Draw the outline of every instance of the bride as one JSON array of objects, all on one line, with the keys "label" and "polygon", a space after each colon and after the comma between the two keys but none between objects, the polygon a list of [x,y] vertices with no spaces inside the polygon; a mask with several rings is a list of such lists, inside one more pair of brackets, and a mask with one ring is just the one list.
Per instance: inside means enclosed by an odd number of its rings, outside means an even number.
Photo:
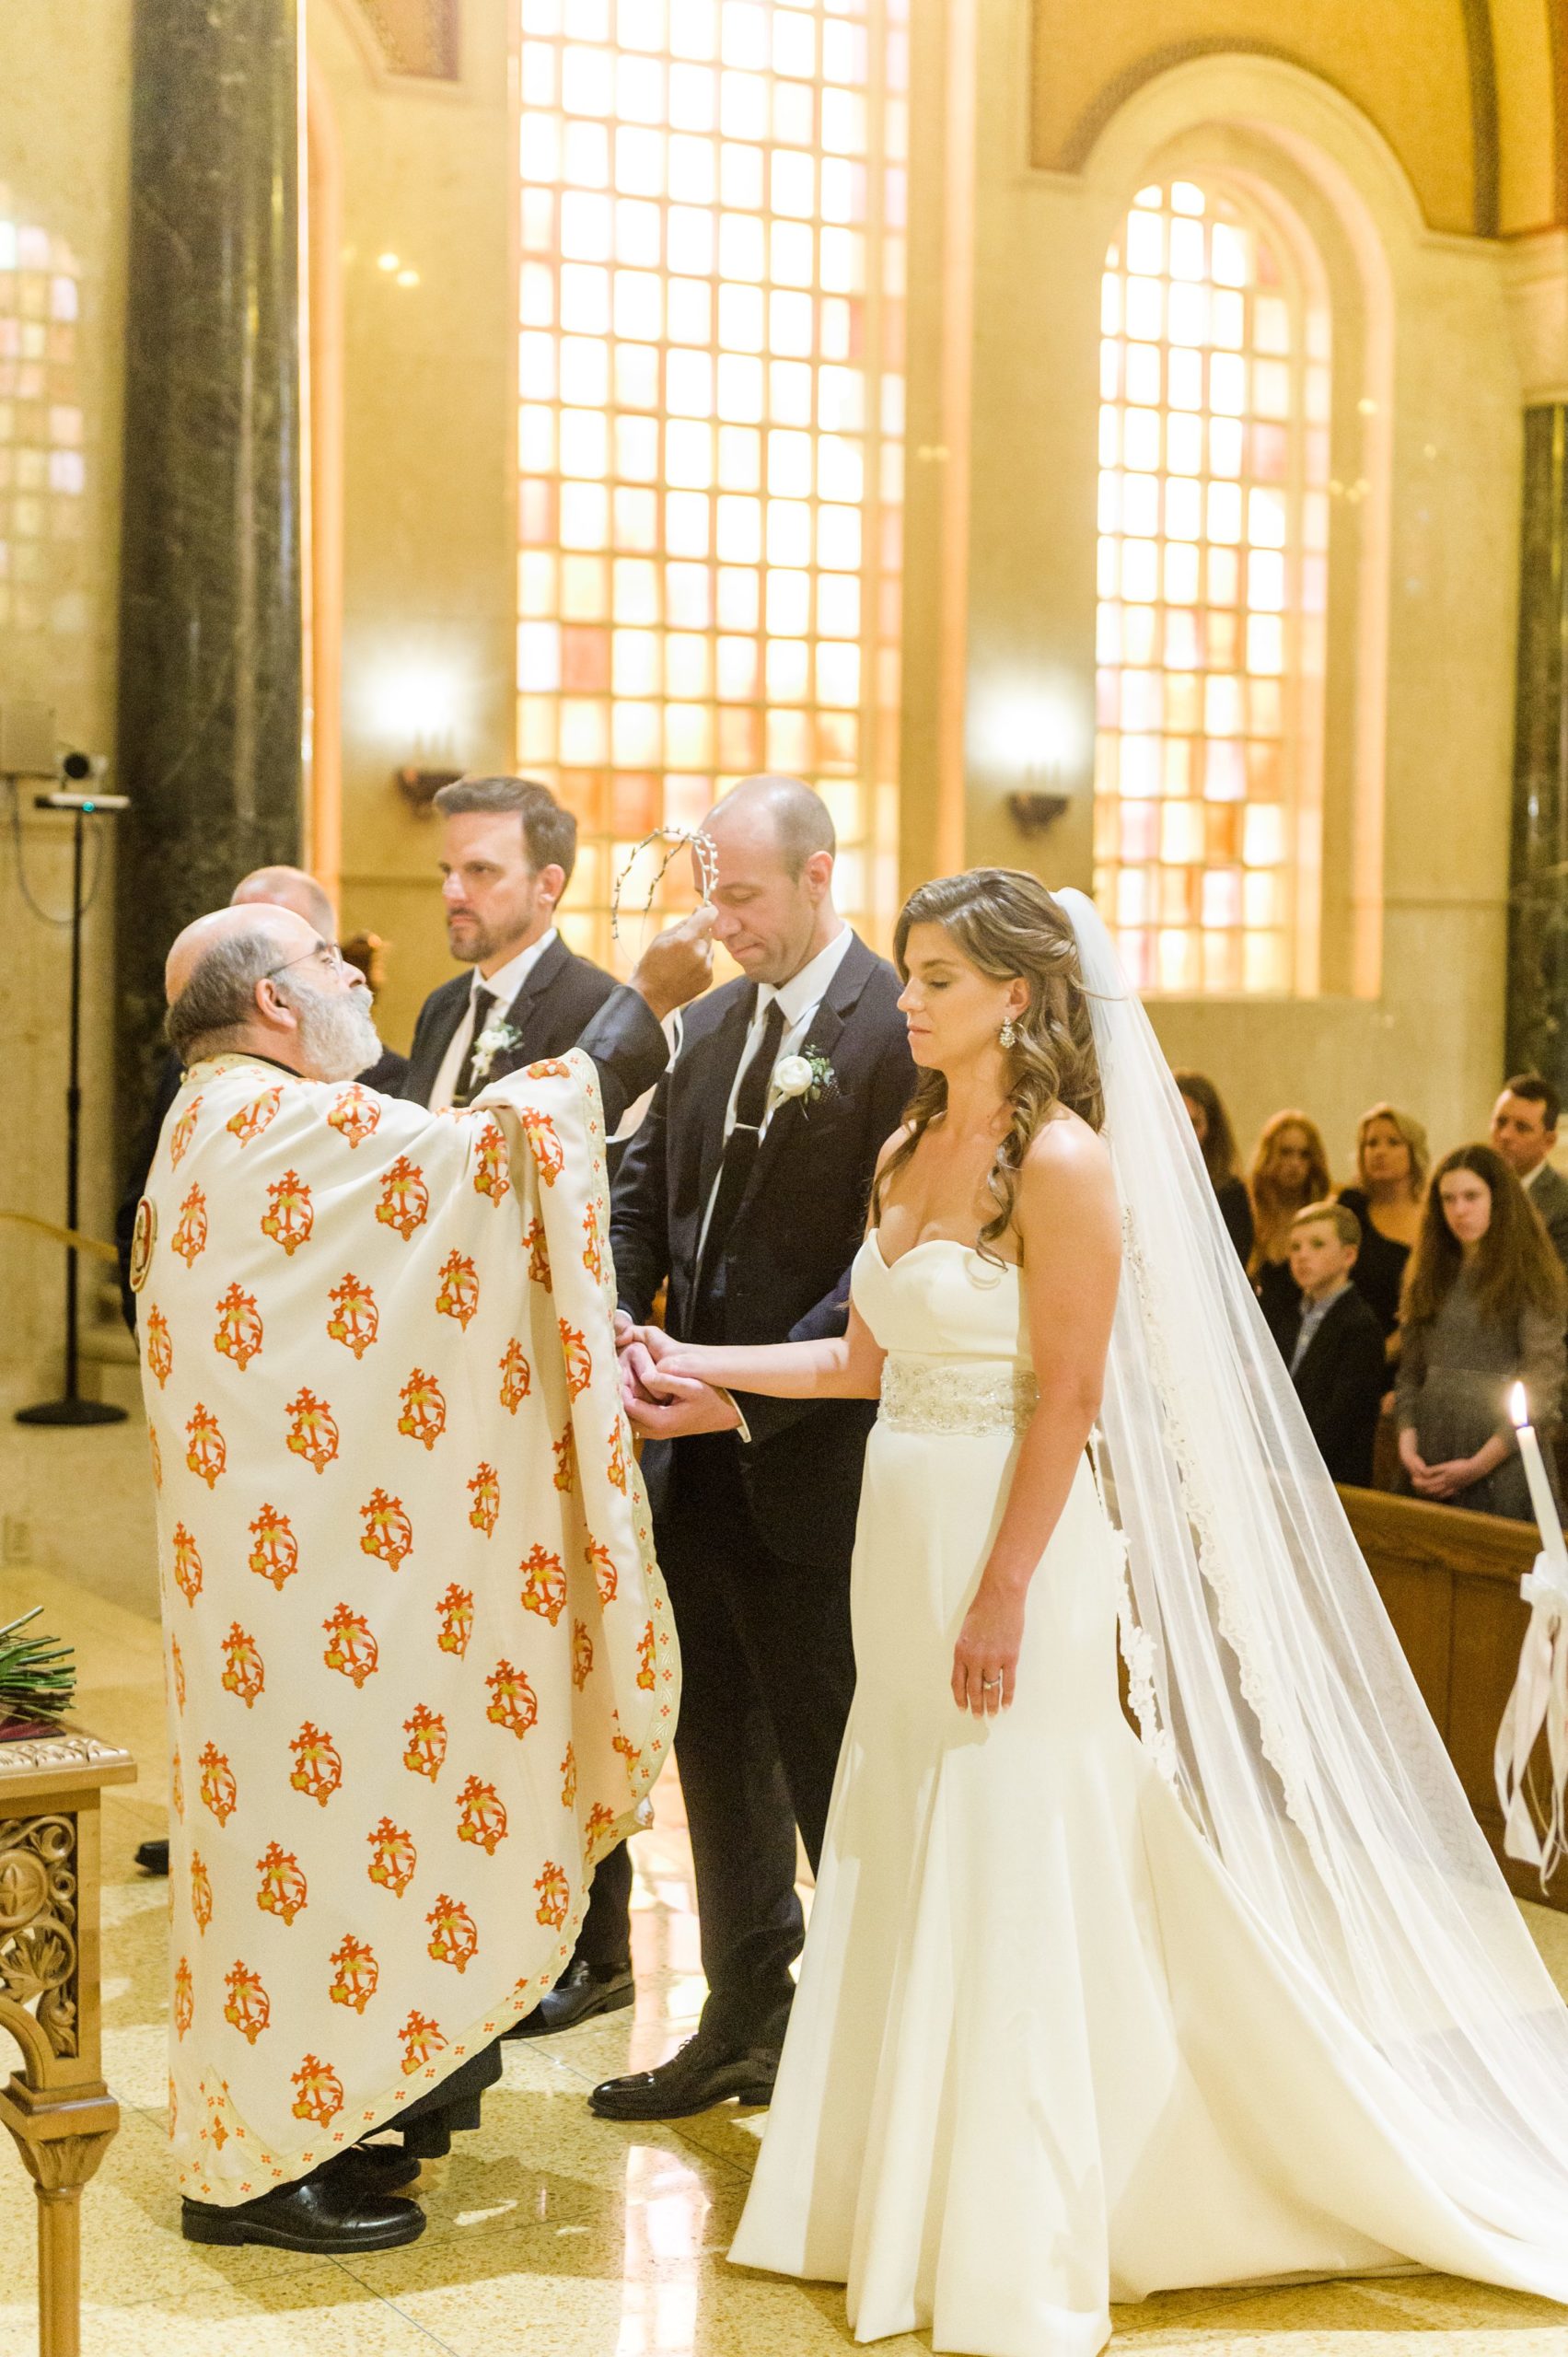
[{"label": "bride", "polygon": [[[843,2284],[858,2340],[929,2328],[935,2349],[983,2357],[1091,2357],[1109,2338],[1109,2304],[1175,2287],[1430,2268],[1568,2300],[1568,2024],[1423,1710],[1222,1224],[1174,1084],[1090,902],[1019,874],[984,869],[927,885],[903,909],[895,941],[919,1086],[904,1128],[883,1151],[843,1340],[762,1348],[692,1347],[645,1331],[644,1380],[675,1397],[697,1380],[769,1394],[877,1397],[852,1585],[858,1676],[793,2017],[735,2261]],[[1135,1735],[1118,1694],[1119,1637]]]}]

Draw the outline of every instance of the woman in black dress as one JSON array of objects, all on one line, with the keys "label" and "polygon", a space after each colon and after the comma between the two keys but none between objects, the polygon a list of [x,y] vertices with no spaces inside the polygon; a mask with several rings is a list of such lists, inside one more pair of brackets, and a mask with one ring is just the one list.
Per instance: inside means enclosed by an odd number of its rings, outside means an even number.
[{"label": "woman in black dress", "polygon": [[1429,1155],[1425,1130],[1417,1120],[1385,1101],[1371,1107],[1357,1124],[1356,1183],[1342,1190],[1339,1200],[1354,1213],[1363,1230],[1363,1241],[1353,1281],[1379,1319],[1391,1360],[1397,1358],[1400,1301],[1406,1266],[1421,1231]]},{"label": "woman in black dress", "polygon": [[1216,1086],[1207,1076],[1191,1069],[1178,1069],[1174,1074],[1226,1227],[1244,1266],[1248,1261],[1253,1246],[1254,1231],[1250,1201],[1241,1171],[1233,1127]]},{"label": "woman in black dress", "polygon": [[1331,1195],[1332,1188],[1325,1144],[1318,1126],[1300,1109],[1288,1109],[1272,1116],[1260,1133],[1249,1179],[1256,1235],[1247,1268],[1275,1340],[1293,1332],[1302,1299],[1289,1266],[1290,1230],[1295,1213]]}]

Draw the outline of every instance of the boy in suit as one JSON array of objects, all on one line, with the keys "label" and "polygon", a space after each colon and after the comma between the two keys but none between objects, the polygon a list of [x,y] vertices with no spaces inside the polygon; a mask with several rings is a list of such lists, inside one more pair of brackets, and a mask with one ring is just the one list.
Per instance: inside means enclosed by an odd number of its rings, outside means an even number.
[{"label": "boy in suit", "polygon": [[[871,1403],[745,1399],[743,1429],[735,1402],[708,1393],[673,1405],[640,1401],[633,1411],[647,1440],[642,1463],[681,1648],[684,1684],[676,1747],[693,1852],[707,1999],[698,2034],[663,2066],[601,2084],[589,2099],[599,2116],[630,2119],[683,2117],[731,2097],[767,2101],[788,2015],[804,1922],[795,1887],[796,1828],[815,1865],[854,1680],[848,1579]],[[877,1152],[898,1125],[914,1084],[897,975],[845,925],[832,903],[835,838],[826,805],[797,780],[759,776],[738,784],[705,822],[717,851],[714,932],[743,972],[687,1013],[682,1043],[615,1181],[611,1233],[621,1306],[637,1325],[666,1285],[668,1330],[681,1339],[767,1342],[843,1332],[849,1266],[861,1242]],[[623,1357],[634,1383],[641,1343]]]},{"label": "boy in suit", "polygon": [[1350,1280],[1360,1250],[1361,1228],[1354,1213],[1341,1202],[1324,1202],[1305,1207],[1292,1222],[1289,1250],[1291,1272],[1303,1298],[1292,1331],[1280,1337],[1295,1387],[1327,1468],[1335,1482],[1365,1487],[1371,1484],[1375,1436],[1388,1380],[1382,1333],[1376,1315]]}]

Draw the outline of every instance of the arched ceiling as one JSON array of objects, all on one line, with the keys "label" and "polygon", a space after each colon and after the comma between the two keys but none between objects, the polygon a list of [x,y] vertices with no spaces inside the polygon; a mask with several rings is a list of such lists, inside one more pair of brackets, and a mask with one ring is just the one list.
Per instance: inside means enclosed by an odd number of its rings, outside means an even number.
[{"label": "arched ceiling", "polygon": [[1075,169],[1109,116],[1144,81],[1188,58],[1227,49],[1257,52],[1287,60],[1330,82],[1370,118],[1400,157],[1432,227],[1460,234],[1519,236],[1568,221],[1568,0],[1295,0],[1287,15],[1274,0],[1098,0],[1091,11],[1075,0],[1036,0],[1031,160],[1040,168]]}]

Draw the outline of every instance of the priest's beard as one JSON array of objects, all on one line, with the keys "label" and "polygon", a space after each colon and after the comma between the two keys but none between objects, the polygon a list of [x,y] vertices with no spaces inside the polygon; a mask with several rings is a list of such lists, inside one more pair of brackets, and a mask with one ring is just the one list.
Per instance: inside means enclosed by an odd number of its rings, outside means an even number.
[{"label": "priest's beard", "polygon": [[321,992],[300,979],[279,988],[298,1016],[300,1057],[309,1076],[327,1083],[351,1079],[377,1062],[384,1050],[374,1023],[368,991],[360,987],[348,992]]}]

